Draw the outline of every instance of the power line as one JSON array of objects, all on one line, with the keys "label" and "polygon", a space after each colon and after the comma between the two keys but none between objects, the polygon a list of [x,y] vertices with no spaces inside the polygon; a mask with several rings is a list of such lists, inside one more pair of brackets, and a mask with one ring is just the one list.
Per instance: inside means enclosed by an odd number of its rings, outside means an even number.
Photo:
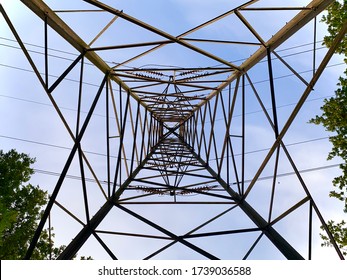
[{"label": "power line", "polygon": [[[31,103],[35,104],[49,107],[53,108],[54,107],[52,104],[46,103],[41,102],[27,99],[23,99],[23,98],[16,97],[0,94],[0,97],[2,97],[15,100],[18,101],[24,102]],[[69,111],[78,112],[76,111],[78,110],[66,107],[65,107],[61,106],[63,107],[59,107],[60,109]],[[101,114],[95,113],[93,113],[93,116],[97,116],[101,117],[106,118],[106,116]],[[87,114],[88,112],[81,110],[82,115],[83,114]],[[112,116],[108,117],[111,119],[115,119],[116,118]]]},{"label": "power line", "polygon": [[[314,172],[316,171],[329,169],[338,167],[342,164],[341,163],[335,164],[334,164],[304,169],[298,171],[300,174]],[[34,172],[39,174],[51,176],[60,177],[61,173],[57,172],[44,170],[40,169],[33,169]],[[278,174],[275,174],[277,178],[290,176],[298,174],[294,171],[290,171],[292,172],[286,172]],[[85,178],[85,182],[95,183],[99,182],[101,184],[108,184],[107,180],[98,180],[89,178]],[[82,181],[82,177],[75,175],[67,174],[66,173],[65,178]],[[273,175],[260,177],[256,181],[261,181],[273,179],[275,177]],[[252,181],[252,179],[247,179],[244,183],[248,183]],[[236,185],[237,183],[236,182],[231,184],[232,185]]]},{"label": "power line", "polygon": [[[313,41],[312,43],[308,43],[302,44],[295,46],[289,47],[282,49],[277,50],[277,53],[284,52],[286,51],[313,45],[314,43]],[[76,53],[70,52],[65,51],[47,47],[48,50],[64,54],[73,55],[75,58],[77,55]],[[314,51],[313,47],[312,49],[307,50],[299,52],[294,52],[294,53],[283,56],[283,57],[287,57],[299,54],[301,54]],[[35,47],[37,48],[44,49],[45,47],[40,45],[29,43],[25,43],[24,41],[24,45]],[[61,59],[72,61],[74,61],[74,59],[48,54],[48,56]],[[0,46],[3,46],[19,50],[21,50],[21,48],[19,47],[6,44],[0,44]],[[0,39],[11,42],[17,43],[17,41],[13,39],[2,37],[0,37]],[[32,50],[27,50],[30,52],[38,54],[45,55],[45,53]],[[233,63],[243,61],[247,58],[243,58],[233,61],[231,62]],[[106,63],[113,64],[120,64],[116,62],[105,61]],[[327,47],[321,46],[323,47],[315,48],[316,51],[319,50],[326,48]],[[316,42],[316,44],[321,43],[324,41],[322,40]],[[87,65],[94,66],[92,63],[86,63]],[[272,58],[272,60],[278,59],[276,58]],[[127,66],[124,67],[128,67],[132,68],[133,67]]]},{"label": "power line", "polygon": [[[24,99],[16,97],[0,94],[0,96],[5,98],[9,98],[20,101],[32,103],[40,105],[48,106],[53,107],[53,105],[52,104],[44,103],[27,99]],[[10,66],[11,65],[0,64],[0,66],[5,67],[12,68],[14,69],[33,73],[34,71],[18,67]],[[330,95],[324,97],[312,99],[307,99],[306,103],[333,96],[334,95]],[[273,80],[280,79],[290,77],[296,75],[294,74],[288,74],[290,75],[285,75],[273,78],[275,79]],[[326,68],[336,67],[342,65],[346,64],[342,62],[343,63],[332,64],[334,65],[328,65]],[[77,110],[75,109],[65,107],[61,107],[61,109],[77,112]],[[270,80],[261,80],[263,81],[258,81],[252,83],[254,84],[258,84],[267,82]],[[275,108],[280,108],[294,105],[294,103],[290,104],[287,104],[279,106]],[[304,71],[298,74],[302,74],[310,72],[312,70],[308,70]],[[258,111],[245,113],[248,114],[253,114],[259,112],[261,112],[261,110]],[[71,79],[65,79],[74,82],[79,83],[79,81]],[[99,86],[95,84],[87,83],[87,84],[92,86],[99,87]],[[103,117],[107,117],[104,115],[98,114],[93,114]],[[53,76],[57,78],[59,77],[55,76]],[[218,121],[222,119],[217,119]],[[248,85],[250,84],[246,84],[246,86]],[[85,113],[87,112],[83,112],[81,113]],[[270,110],[271,108],[267,109]]]},{"label": "power line", "polygon": [[[0,135],[0,137],[34,144],[69,150],[70,148],[62,146],[18,138],[8,136]],[[20,101],[32,103],[45,106],[53,106],[50,104],[4,95],[0,95],[2,97],[9,98]],[[339,166],[341,164],[334,164],[332,165],[324,166],[301,170],[300,173],[311,172],[323,169],[331,168]],[[326,139],[329,137],[321,137],[323,138],[312,139],[304,141],[288,144],[285,146],[292,146]],[[60,176],[60,173],[38,169],[33,169],[37,173],[54,176]],[[277,53],[299,48],[302,47],[312,45],[312,43],[308,43],[276,51]],[[34,72],[31,70],[4,64],[0,64],[0,66],[27,72]],[[76,56],[75,53],[60,50],[51,48],[47,48],[49,50],[63,54],[72,55]],[[299,52],[295,52],[282,57],[287,57],[314,51],[310,49]],[[68,58],[66,57],[49,54],[49,56],[65,60],[73,61],[75,59]],[[13,46],[6,44],[0,44],[0,46],[16,49],[20,51],[20,47]],[[278,177],[293,175],[296,172],[286,172],[288,173],[277,174]],[[85,151],[85,153],[101,156],[108,156],[105,154],[97,153],[95,152]],[[261,149],[247,152],[244,154],[255,153],[269,150],[267,149]],[[73,175],[66,175],[67,178],[81,180],[81,177]],[[45,47],[29,43],[25,43],[26,45],[43,49]],[[290,74],[274,78],[277,79],[282,79],[293,75],[295,74]],[[3,37],[0,37],[0,39],[13,42],[17,42],[18,41]],[[260,177],[259,180],[264,180],[273,178],[273,176]],[[29,50],[29,52],[44,55],[44,53],[39,51]],[[344,65],[344,63],[339,63],[332,65],[327,66],[329,67],[334,67]],[[253,83],[256,84],[267,82],[269,80],[261,80]],[[100,85],[84,82],[82,83],[97,87]],[[71,108],[62,107],[62,109],[73,111],[78,111]],[[67,78],[66,80],[79,83],[79,81],[77,80]],[[278,106],[277,108],[295,105],[293,104],[285,104],[287,105]],[[86,181],[91,182],[96,182],[94,179],[86,178]],[[309,100],[306,102],[327,98],[325,97]],[[298,73],[302,74],[312,71],[308,70]],[[57,78],[60,76],[48,75],[51,77]],[[324,46],[319,48],[316,48],[316,50],[324,49]],[[99,114],[95,114],[105,118],[106,116]],[[249,114],[256,113],[259,111],[246,113]],[[90,62],[85,64],[93,66]],[[106,183],[106,181],[101,181],[101,183]],[[320,44],[321,41],[315,42]],[[242,62],[244,59],[240,59]],[[107,62],[110,63],[114,62]]]},{"label": "power line", "polygon": [[[35,173],[52,176],[59,177],[61,176],[61,173],[50,171],[40,169],[36,169],[34,168],[33,170]],[[65,177],[65,178],[82,181],[82,177],[79,176],[66,174]],[[97,180],[90,178],[85,178],[85,181],[88,182],[92,183],[96,183],[97,181]],[[107,181],[103,180],[100,181],[98,180],[99,183],[102,184],[107,184]]]},{"label": "power line", "polygon": [[[13,65],[1,64],[0,62],[0,66],[16,70],[32,73],[36,73],[34,71],[30,69],[26,69],[21,67],[11,66]],[[85,85],[87,85],[100,88],[100,85],[95,84],[88,82],[83,81],[82,83]],[[80,81],[78,80],[73,79],[65,77],[65,80],[68,81],[74,82],[76,83],[80,83]],[[57,78],[57,80],[60,76],[49,74],[48,76],[52,78]],[[39,74],[43,75],[45,74],[41,73]]]},{"label": "power line", "polygon": [[[23,142],[33,144],[50,147],[55,148],[57,148],[71,151],[71,148],[69,147],[58,145],[51,144],[37,141],[29,140],[21,138],[12,137],[10,136],[0,135],[1,138]],[[85,153],[90,154],[101,156],[106,156],[108,155],[100,153],[88,151],[84,151]],[[118,157],[111,156],[111,157],[116,158]]]},{"label": "power line", "polygon": [[[67,150],[71,150],[71,148],[64,146],[51,144],[37,141],[29,140],[21,138],[14,137],[2,135],[0,135],[0,138],[2,138],[33,144],[45,146],[55,148]],[[325,140],[330,138],[328,137],[320,137],[318,138],[310,139],[302,141],[286,144],[287,147],[310,143]],[[270,149],[268,148],[262,148],[264,149],[259,149],[246,152],[244,153],[246,154],[250,154],[267,151]],[[99,156],[107,157],[107,155],[106,154],[89,151],[83,151],[87,154],[91,154]],[[240,156],[243,154],[235,154],[235,156]],[[109,156],[112,158],[118,158],[115,156]],[[217,159],[211,159],[211,161],[212,161]]]},{"label": "power line", "polygon": [[[7,98],[11,98],[15,100],[18,100],[26,102],[30,102],[36,104],[48,106],[52,106],[54,105],[34,101],[25,99],[12,97],[4,95],[0,95],[1,96]],[[277,51],[278,53],[281,52],[295,49],[303,47],[312,45],[314,43],[308,43],[286,48]],[[29,72],[33,73],[35,71],[31,70],[4,64],[0,64],[0,66],[22,71]],[[58,49],[48,48],[50,50],[61,53],[76,56],[75,53],[59,50]],[[307,50],[300,52],[295,52],[282,57],[286,57],[304,53],[313,51],[313,49],[309,49],[311,50]],[[276,79],[280,79],[290,77],[295,74],[288,74],[290,75],[285,75],[273,78]],[[35,44],[25,43],[26,45],[44,49],[43,48],[45,47]],[[0,37],[0,39],[12,42],[18,42],[15,40],[3,37]],[[20,47],[17,47],[5,44],[0,44],[2,46],[14,48],[20,50]],[[84,84],[96,87],[99,87],[99,85],[94,84],[83,81]],[[267,78],[267,80],[257,81],[252,84],[257,84],[264,83],[269,81]],[[60,107],[63,109],[76,112],[78,110],[65,107]],[[345,63],[337,63],[339,64],[328,65],[327,67],[334,67],[339,66]],[[73,82],[79,83],[80,81],[68,78],[64,79]],[[67,59],[73,61],[73,59],[69,59],[65,57],[59,56],[54,56],[62,59]],[[286,105],[279,106],[276,108],[291,106],[294,104],[288,104]],[[307,70],[299,73],[300,74],[311,72],[311,70]],[[30,51],[40,54],[44,55],[44,52]],[[49,76],[54,78],[58,78],[60,76],[50,75]],[[253,112],[246,113],[249,114],[253,114],[262,111],[257,111]],[[106,116],[99,114],[94,114],[102,117],[106,117]],[[315,43],[320,43],[323,41],[319,41]],[[215,121],[219,121],[223,119],[218,119]],[[318,49],[325,48],[323,47]],[[310,102],[311,100],[306,101]]]}]

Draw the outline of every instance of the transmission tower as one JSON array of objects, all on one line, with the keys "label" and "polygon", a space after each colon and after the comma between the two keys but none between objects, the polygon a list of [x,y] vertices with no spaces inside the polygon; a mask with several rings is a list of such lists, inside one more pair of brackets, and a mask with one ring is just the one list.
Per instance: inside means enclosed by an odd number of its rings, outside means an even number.
[{"label": "transmission tower", "polygon": [[[72,221],[77,229],[71,236],[68,226],[63,225],[61,233],[69,243],[58,259],[72,259],[84,247],[83,254],[92,255],[99,249],[112,259],[133,258],[138,259],[175,258],[238,259],[266,258],[281,259],[314,259],[314,240],[323,226],[338,257],[343,257],[299,169],[284,139],[346,32],[347,24],[340,31],[330,49],[326,49],[324,56],[318,56],[316,48],[317,16],[331,4],[333,0],[315,0],[299,7],[285,1],[278,1],[277,6],[270,6],[264,1],[234,1],[220,14],[205,12],[211,16],[199,25],[185,27],[185,21],[178,22],[174,7],[168,7],[165,15],[173,15],[169,26],[160,29],[162,17],[148,18],[144,11],[141,15],[142,2],[130,12],[113,6],[113,1],[60,1],[20,0],[43,23],[42,36],[45,50],[40,63],[31,54],[4,8],[0,5],[2,15],[64,125],[73,144],[27,253],[27,259],[31,258],[42,232],[57,216],[68,224]],[[283,56],[278,48],[289,44],[303,31],[312,35],[312,72],[301,73],[300,61]],[[74,48],[75,55],[58,78],[52,78],[54,40],[63,41]],[[78,97],[75,119],[65,117],[57,99],[60,94]],[[278,110],[278,101],[288,97],[295,98],[295,107],[284,117]],[[68,173],[73,168],[79,171],[81,181],[70,182]],[[78,80],[78,86],[68,89],[65,83],[71,76]],[[86,152],[87,146],[95,148],[103,157],[95,157]],[[85,84],[89,77],[98,80],[98,87],[89,87]],[[257,153],[252,152],[260,142],[270,148]],[[274,78],[286,73],[292,77],[284,83]],[[254,77],[261,73],[265,82],[256,84]],[[104,118],[96,120],[95,111],[103,112]],[[251,116],[254,110],[258,111],[257,119]],[[282,176],[285,169],[288,176]]]}]

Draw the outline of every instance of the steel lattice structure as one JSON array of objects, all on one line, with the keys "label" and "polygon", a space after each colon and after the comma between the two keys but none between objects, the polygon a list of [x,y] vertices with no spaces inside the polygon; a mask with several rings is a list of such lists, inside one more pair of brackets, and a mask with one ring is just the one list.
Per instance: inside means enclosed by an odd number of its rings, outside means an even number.
[{"label": "steel lattice structure", "polygon": [[[31,257],[42,231],[46,227],[53,209],[58,208],[80,227],[78,234],[69,237],[71,241],[59,258],[71,260],[91,238],[113,259],[120,258],[119,244],[127,239],[141,240],[151,248],[140,257],[146,259],[154,258],[178,244],[208,259],[229,258],[224,255],[219,257],[217,247],[237,253],[230,258],[248,259],[263,241],[275,251],[274,258],[300,259],[312,259],[312,235],[321,226],[328,232],[327,226],[284,140],[287,133],[346,32],[347,22],[323,58],[316,62],[315,51],[312,59],[316,64],[309,77],[301,74],[294,61],[289,62],[276,50],[309,24],[315,25],[315,18],[331,4],[333,0],[315,0],[302,7],[290,6],[290,1],[278,1],[280,6],[269,6],[266,1],[235,1],[233,8],[225,11],[197,26],[172,34],[114,7],[111,1],[60,1],[20,0],[44,22],[42,38],[45,43],[45,56],[41,66],[32,58],[15,27],[0,4],[1,12],[74,143],[28,251],[27,258]],[[49,38],[53,33],[58,34],[78,52],[74,60],[55,81],[51,82],[49,72],[51,65]],[[285,69],[295,76],[289,86],[297,97],[296,105],[284,121],[280,121],[276,107],[281,94],[277,89],[274,77],[278,68]],[[103,126],[103,134],[98,136],[101,150],[107,155],[102,163],[102,174],[83,148],[83,144],[92,134],[91,124],[97,106],[103,106],[106,117]],[[79,85],[75,91],[78,96],[77,115],[74,121],[65,117],[56,101],[55,94],[71,73],[78,73]],[[59,194],[64,190],[68,172],[72,165],[78,166],[81,178],[82,199],[70,202],[82,206],[84,217],[71,211],[68,204],[59,203]],[[84,26],[70,24],[76,16],[87,14],[91,23],[101,15],[108,22],[88,44]],[[267,132],[270,149],[255,159],[250,151],[250,143],[258,141],[251,132],[258,120]],[[86,94],[84,83],[88,64],[92,63],[103,76],[95,92]],[[265,21],[276,13],[287,16],[284,22],[273,22],[273,29],[263,31],[254,21],[254,15]],[[217,31],[226,20],[241,29],[237,36],[221,37]],[[285,163],[293,173],[289,185],[277,186],[281,166]],[[305,245],[304,249],[287,238],[287,231],[300,231],[293,223],[300,223],[304,229],[299,235]],[[266,89],[257,87],[252,77],[256,71],[262,71],[267,80]],[[251,124],[248,106],[260,109],[262,117]],[[136,36],[117,35],[126,25],[137,31]],[[82,114],[82,105],[87,95],[93,97],[86,115]],[[300,194],[292,199],[287,198],[285,190],[295,188]],[[337,255],[343,257],[331,234],[329,235]],[[97,205],[92,205],[95,191],[102,196]],[[159,58],[166,52],[171,59],[166,65]],[[181,224],[190,229],[183,233],[179,229]],[[267,174],[266,189],[261,186]],[[134,227],[122,227],[134,222]],[[215,246],[219,238],[224,242]],[[171,65],[176,59],[179,66]],[[119,217],[127,217],[119,223]],[[158,241],[152,247],[151,240]]]}]

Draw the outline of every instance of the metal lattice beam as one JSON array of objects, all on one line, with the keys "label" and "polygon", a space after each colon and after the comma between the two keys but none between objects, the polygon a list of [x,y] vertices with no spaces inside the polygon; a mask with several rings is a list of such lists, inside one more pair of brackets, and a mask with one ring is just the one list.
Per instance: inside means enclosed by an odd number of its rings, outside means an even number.
[{"label": "metal lattice beam", "polygon": [[[54,10],[41,0],[20,0],[44,22],[44,74],[40,73],[39,68],[1,5],[0,11],[58,114],[74,144],[64,166],[39,225],[28,250],[26,258],[30,259],[54,206],[56,206],[80,225],[80,230],[58,259],[72,259],[92,236],[112,259],[118,259],[119,253],[108,242],[109,235],[165,241],[169,242],[147,254],[144,259],[154,258],[178,243],[207,259],[219,259],[219,255],[193,242],[198,239],[222,236],[232,237],[252,234],[253,241],[240,258],[247,259],[263,239],[268,240],[283,257],[289,259],[305,259],[304,253],[285,238],[286,233],[276,227],[295,213],[308,207],[308,259],[312,257],[312,225],[314,215],[327,232],[339,259],[343,257],[292,157],[284,142],[284,138],[300,110],[319,79],[347,30],[347,22],[309,79],[303,76],[297,68],[289,63],[277,52],[277,48],[294,36],[331,4],[333,0],[314,0],[304,7],[288,6],[271,7],[263,6],[262,1],[248,1],[177,35],[173,35],[101,1],[88,0],[80,1],[81,7],[90,6],[93,10],[88,9],[66,10],[62,7]],[[207,207],[199,214],[206,215],[206,211],[222,206],[227,207],[184,233],[177,233],[170,229],[169,219],[161,223],[156,221],[159,212],[148,218],[140,207],[182,207],[188,205],[194,208],[199,206]],[[247,145],[249,138],[247,107],[249,98],[261,111],[264,126],[271,137],[271,147],[266,155],[257,159],[253,175],[248,169],[251,161],[247,156]],[[285,68],[290,71],[304,88],[293,111],[281,124],[276,106],[279,96],[276,87],[274,57]],[[101,165],[88,159],[83,148],[83,142],[96,106],[105,106],[105,117],[102,142],[105,147],[106,159],[103,165],[107,179],[102,181],[96,166]],[[51,85],[49,75],[49,27],[77,51],[76,57],[63,73]],[[76,120],[68,122],[53,95],[62,86],[63,81],[79,66],[78,104]],[[57,200],[63,188],[67,174],[74,160],[76,160],[81,178],[83,219]],[[286,208],[275,211],[277,190],[276,182],[283,157],[293,171],[298,187],[303,194],[295,200]],[[68,21],[58,15],[63,12],[103,14],[111,18],[88,44],[79,30],[70,26]],[[125,40],[119,43],[109,42],[94,46],[119,20],[155,38],[136,42]],[[161,65],[154,58],[153,65],[139,66],[138,61],[148,57],[152,59],[156,52],[173,46],[178,53],[192,54],[199,58],[199,62],[180,66]],[[251,21],[247,13],[290,12],[294,16],[283,26],[277,26],[272,37],[262,34],[259,27]],[[228,19],[235,20],[248,34],[247,38],[201,38],[198,32]],[[92,93],[94,99],[83,122],[81,108],[85,97],[83,84],[87,60],[104,74],[97,91]],[[104,222],[114,212],[127,215],[152,229],[153,233],[134,232],[108,229]],[[203,47],[203,44],[245,47],[254,47],[252,54],[237,64],[225,54]],[[270,200],[261,209],[252,197],[265,169],[271,170],[272,178],[268,184]],[[268,63],[260,70],[266,72],[268,79],[268,90],[263,94],[259,93],[251,75],[264,60]],[[89,171],[103,199],[97,211],[91,211],[91,188],[88,184],[86,175]],[[126,49],[131,55],[115,66],[106,59],[105,53],[121,51]],[[212,229],[208,226],[229,214],[229,228]],[[266,109],[265,98],[271,101],[271,113]]]}]

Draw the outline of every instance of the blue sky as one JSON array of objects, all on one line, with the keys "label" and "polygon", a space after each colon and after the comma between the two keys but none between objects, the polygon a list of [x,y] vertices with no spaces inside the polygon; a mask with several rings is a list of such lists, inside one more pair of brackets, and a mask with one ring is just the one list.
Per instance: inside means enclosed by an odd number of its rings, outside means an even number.
[{"label": "blue sky", "polygon": [[[36,158],[34,168],[39,171],[32,177],[32,182],[51,192],[64,165],[73,142],[39,83],[1,16],[0,18],[0,144],[4,151],[14,148]],[[331,147],[327,139],[329,135],[323,128],[308,124],[308,120],[318,114],[324,98],[332,95],[339,75],[343,72],[342,58],[336,56],[332,59],[312,93],[286,135],[284,140],[299,170],[309,170],[335,164],[340,160],[325,161]],[[186,31],[235,7],[245,1],[164,1],[151,0],[140,4],[136,1],[104,1],[120,10],[174,36],[178,36]],[[247,90],[247,163],[246,180],[251,179],[273,142],[273,133],[248,85]],[[213,208],[185,206],[180,207],[168,206],[164,209],[159,207],[132,206],[136,210],[149,217],[156,213],[154,220],[177,234],[183,234],[224,210],[227,206],[217,206]],[[43,39],[43,23],[19,1],[5,1],[1,2],[37,65],[39,70],[44,72]],[[221,63],[201,56],[181,46],[170,45],[161,48],[144,57],[127,63],[124,67],[142,67],[146,65],[175,66],[215,66]],[[273,62],[279,121],[281,129],[306,87],[278,59]],[[308,81],[312,75],[312,34],[313,24],[310,23],[276,50],[290,64]],[[316,171],[303,172],[302,175],[325,218],[338,220],[343,216],[340,203],[328,197],[332,178],[338,174],[338,168],[324,168]],[[106,180],[105,159],[101,154],[106,154],[104,133],[105,119],[104,100],[96,108],[82,145],[100,180]],[[159,37],[118,18],[111,26],[92,46],[97,46],[163,40]],[[302,191],[295,176],[288,174],[293,171],[285,156],[281,154],[278,183],[278,194],[274,215],[288,208],[302,198]],[[255,41],[254,36],[234,17],[227,17],[216,23],[188,36],[194,38],[222,39]],[[79,67],[75,68],[53,93],[55,99],[68,123],[74,132],[76,115]],[[239,239],[227,236],[196,240],[195,244],[224,258],[239,258],[234,252],[243,252],[256,238],[258,234],[249,233]],[[73,13],[58,13],[88,44],[114,16],[97,13],[85,13],[78,17]],[[77,55],[76,51],[50,28],[49,33],[49,54],[50,84],[57,78]],[[84,219],[81,183],[72,176],[80,177],[78,162],[75,158],[57,200],[82,220]],[[154,248],[158,249],[166,244],[167,240],[145,240],[134,238],[130,241],[135,250],[130,250],[125,237],[103,235],[105,242],[119,253],[120,258],[142,258]],[[297,11],[268,13],[246,12],[242,14],[256,27],[259,34],[267,41]],[[101,229],[112,231],[137,232],[153,234],[153,229],[114,208],[101,225]],[[55,206],[52,213],[52,222],[55,229],[57,244],[67,244],[80,231],[80,225]],[[258,48],[253,46],[245,47],[197,43],[193,46],[205,49],[239,65],[239,59],[246,59]],[[83,111],[87,111],[104,75],[87,62],[85,66]],[[292,229],[294,222],[299,232],[305,232],[305,223],[300,222],[307,209],[300,210],[284,224],[279,223],[278,228],[285,237],[297,245],[298,250],[305,252],[305,244]],[[265,108],[271,108],[268,86],[267,63],[256,64],[248,73],[264,101]],[[271,181],[264,179],[257,183],[247,199],[263,216],[267,216],[263,204],[268,204]],[[126,50],[100,52],[100,56],[112,67],[149,48],[143,47]],[[206,230],[226,230],[230,221],[236,227],[250,226],[247,218],[235,219],[245,214],[236,212],[231,216],[226,215],[208,226]],[[202,257],[182,245],[176,245],[157,256],[163,259],[194,259]],[[104,197],[98,186],[92,182],[88,182],[91,213],[95,213],[104,202]],[[282,258],[264,238],[250,258]],[[108,257],[96,240],[92,239],[80,251],[80,255],[91,255],[96,259],[103,259]],[[91,8],[88,4],[78,1],[44,1],[54,9]],[[321,47],[321,41],[326,31],[324,24],[318,22],[317,37],[317,65],[327,51]],[[319,237],[316,232],[314,249],[318,258],[337,257],[327,249],[321,249]],[[237,116],[240,112],[236,108],[232,131],[240,133],[241,118]],[[259,1],[259,6],[286,5],[285,1]],[[214,129],[223,130],[224,122],[220,111]],[[271,161],[260,177],[264,178],[273,174]],[[116,116],[111,116],[112,133],[117,135]],[[293,1],[292,6],[306,5],[309,1]],[[117,152],[117,138],[111,151]],[[91,172],[87,171],[86,178],[92,178]],[[315,228],[320,227],[315,219]]]}]

